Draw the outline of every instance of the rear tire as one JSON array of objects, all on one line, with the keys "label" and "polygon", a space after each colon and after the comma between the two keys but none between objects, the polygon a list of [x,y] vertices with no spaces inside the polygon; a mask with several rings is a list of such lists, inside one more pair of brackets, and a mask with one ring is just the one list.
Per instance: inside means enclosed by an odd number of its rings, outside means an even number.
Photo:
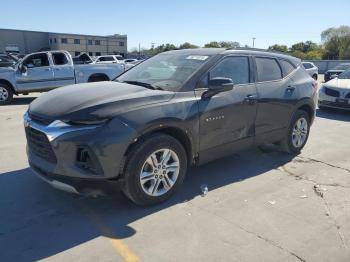
[{"label": "rear tire", "polygon": [[284,152],[291,154],[297,154],[302,150],[306,143],[307,142],[310,130],[310,118],[308,114],[304,111],[302,110],[297,110],[294,115],[291,122],[288,132],[285,138],[280,142],[281,150]]},{"label": "rear tire", "polygon": [[317,81],[318,79],[318,75],[316,74],[315,73],[312,77],[313,79]]},{"label": "rear tire", "polygon": [[140,141],[128,155],[126,162],[124,174],[124,181],[123,191],[126,196],[138,205],[143,206],[153,205],[164,201],[170,197],[178,188],[184,180],[187,169],[187,157],[185,149],[179,141],[171,136],[164,134],[156,133]]},{"label": "rear tire", "polygon": [[5,105],[11,103],[13,99],[13,92],[12,88],[7,85],[3,83],[0,83],[0,105]]}]

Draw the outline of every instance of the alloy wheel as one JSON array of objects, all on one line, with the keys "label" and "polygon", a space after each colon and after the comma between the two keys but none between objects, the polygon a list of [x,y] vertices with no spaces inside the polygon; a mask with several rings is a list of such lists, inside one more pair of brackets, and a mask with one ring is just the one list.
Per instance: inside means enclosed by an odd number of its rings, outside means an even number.
[{"label": "alloy wheel", "polygon": [[298,148],[302,147],[305,142],[307,138],[308,132],[308,124],[307,120],[303,117],[300,117],[296,122],[293,128],[292,135],[292,142],[294,147]]},{"label": "alloy wheel", "polygon": [[8,98],[9,94],[7,90],[3,87],[0,87],[0,101],[6,101]]},{"label": "alloy wheel", "polygon": [[156,151],[149,155],[143,165],[140,174],[140,183],[142,188],[145,193],[151,196],[159,196],[163,195],[169,191],[173,187],[177,180],[179,174],[180,166],[179,158],[175,152],[169,149],[165,148]]}]

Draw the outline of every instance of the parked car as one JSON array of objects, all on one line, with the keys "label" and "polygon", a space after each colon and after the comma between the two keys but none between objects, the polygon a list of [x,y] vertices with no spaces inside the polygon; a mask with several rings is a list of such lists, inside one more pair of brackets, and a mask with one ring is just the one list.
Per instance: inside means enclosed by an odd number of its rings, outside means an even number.
[{"label": "parked car", "polygon": [[17,60],[7,54],[0,54],[0,67],[9,67],[13,66],[16,62]]},{"label": "parked car", "polygon": [[199,165],[250,147],[267,143],[278,143],[285,152],[296,154],[305,146],[315,114],[316,94],[315,82],[301,66],[301,60],[287,55],[260,51],[214,48],[169,51],[159,54],[132,68],[111,82],[90,83],[64,87],[42,95],[31,103],[24,117],[28,148],[27,152],[30,166],[34,172],[54,187],[71,192],[84,192],[88,188],[97,188],[104,183],[115,183],[119,181],[126,196],[139,205],[149,205],[163,201],[172,195],[183,181],[188,168],[192,165]]},{"label": "parked car", "polygon": [[340,74],[346,70],[350,68],[350,63],[341,63],[332,69],[325,72],[324,77],[324,81],[326,82],[336,77]]},{"label": "parked car", "polygon": [[314,63],[310,62],[302,62],[302,65],[306,71],[307,71],[310,76],[316,80],[318,79],[318,68]]},{"label": "parked car", "polygon": [[27,94],[31,92],[44,92],[59,87],[72,84],[88,82],[105,81],[113,79],[125,71],[125,66],[122,64],[101,65],[93,64],[88,64],[74,65],[70,53],[65,51],[45,51],[28,55],[11,67],[0,69],[0,104],[6,104],[11,102],[14,94]]},{"label": "parked car", "polygon": [[124,62],[127,63],[133,63],[138,61],[138,59],[133,59],[127,58],[129,59],[124,59]]},{"label": "parked car", "polygon": [[335,78],[329,81],[322,86],[319,92],[319,96],[318,105],[320,109],[332,108],[345,109],[350,110],[350,68],[339,75]]},{"label": "parked car", "polygon": [[103,56],[98,56],[95,61],[95,63],[124,63],[124,58],[120,55],[105,55]]}]

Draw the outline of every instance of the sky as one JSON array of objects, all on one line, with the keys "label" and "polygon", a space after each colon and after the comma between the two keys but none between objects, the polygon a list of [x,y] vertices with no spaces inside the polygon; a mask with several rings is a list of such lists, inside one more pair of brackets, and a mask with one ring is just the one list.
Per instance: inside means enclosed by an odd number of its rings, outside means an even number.
[{"label": "sky", "polygon": [[310,40],[317,43],[321,42],[320,34],[325,29],[342,25],[350,25],[350,0],[285,0],[281,1],[273,0],[246,0],[242,1],[226,0],[175,0],[171,1],[161,0],[100,0],[96,1],[88,0],[57,0],[53,1],[31,0],[17,0],[13,1],[1,0],[0,28],[19,29],[27,30],[98,35],[128,34],[128,49],[137,48],[140,42],[141,47],[150,48],[152,43],[156,45],[171,43],[178,45],[186,41],[201,46],[211,41],[235,41],[252,46],[252,38],[255,37],[255,48],[265,48],[276,43],[289,46],[297,42]]}]

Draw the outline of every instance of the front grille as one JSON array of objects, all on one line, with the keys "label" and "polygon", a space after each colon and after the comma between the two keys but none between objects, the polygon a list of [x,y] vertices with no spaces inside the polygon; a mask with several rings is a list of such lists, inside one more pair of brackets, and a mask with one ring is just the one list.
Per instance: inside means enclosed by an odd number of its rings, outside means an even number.
[{"label": "front grille", "polygon": [[30,127],[26,127],[25,130],[28,146],[30,151],[34,154],[52,163],[56,163],[57,161],[56,157],[53,151],[50,143],[46,135],[42,132]]},{"label": "front grille", "polygon": [[324,91],[326,95],[334,97],[340,97],[340,92],[336,90],[335,90],[325,87],[325,90]]}]

